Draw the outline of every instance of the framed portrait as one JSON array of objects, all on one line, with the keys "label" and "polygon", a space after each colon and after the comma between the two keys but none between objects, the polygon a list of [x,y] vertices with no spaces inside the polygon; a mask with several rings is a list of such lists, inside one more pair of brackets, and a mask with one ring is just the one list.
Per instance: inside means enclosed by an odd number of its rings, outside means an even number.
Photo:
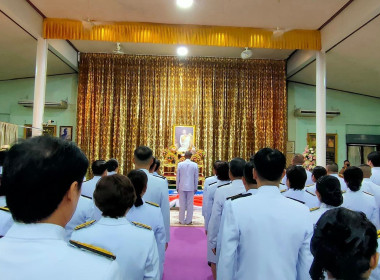
[{"label": "framed portrait", "polygon": [[64,140],[71,141],[72,141],[72,133],[73,127],[71,126],[60,126],[60,130],[59,137]]},{"label": "framed portrait", "polygon": [[195,145],[194,140],[195,142],[195,126],[179,126],[175,125],[173,128],[173,143],[177,148],[179,152],[185,152],[192,149]]},{"label": "framed portrait", "polygon": [[[43,125],[43,135],[48,135],[54,137],[56,137],[56,125]],[[26,124],[24,130],[24,138],[26,139],[32,137],[32,125],[30,124]]]},{"label": "framed portrait", "polygon": [[[337,134],[326,134],[326,162],[334,162],[336,163],[338,159],[337,150],[338,143]],[[307,136],[307,143],[309,147],[316,148],[316,134],[314,133],[308,133]]]}]

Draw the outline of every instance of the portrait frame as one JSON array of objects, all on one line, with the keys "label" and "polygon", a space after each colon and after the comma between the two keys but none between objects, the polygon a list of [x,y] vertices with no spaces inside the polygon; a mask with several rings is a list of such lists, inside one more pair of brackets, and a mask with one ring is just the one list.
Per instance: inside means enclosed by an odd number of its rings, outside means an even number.
[{"label": "portrait frame", "polygon": [[[73,139],[73,126],[60,126],[59,134],[59,138],[64,139],[62,140],[72,141]],[[64,136],[65,130],[65,128],[67,133],[66,136]]]},{"label": "portrait frame", "polygon": [[[326,134],[326,162],[333,162],[337,163],[338,157],[338,136],[337,134],[333,134],[329,133],[331,134]],[[315,149],[316,147],[316,133],[307,133],[307,145],[311,148]]]},{"label": "portrait frame", "polygon": [[[47,136],[57,137],[56,136],[56,125],[43,125],[43,131],[42,135]],[[24,131],[24,138],[27,139],[31,137],[32,137],[32,129],[29,129],[33,126],[30,124],[25,124]]]},{"label": "portrait frame", "polygon": [[172,141],[173,145],[177,147],[178,150],[180,147],[180,137],[183,130],[187,130],[187,134],[191,134],[192,136],[192,140],[190,140],[190,149],[193,147],[195,147],[195,143],[196,135],[195,126],[179,125],[174,125],[173,128],[173,137]]}]

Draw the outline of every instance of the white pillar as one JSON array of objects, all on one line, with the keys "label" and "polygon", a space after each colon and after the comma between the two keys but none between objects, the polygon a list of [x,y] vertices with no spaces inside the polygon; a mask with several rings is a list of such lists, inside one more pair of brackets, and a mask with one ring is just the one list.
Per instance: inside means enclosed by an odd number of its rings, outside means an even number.
[{"label": "white pillar", "polygon": [[46,82],[47,60],[47,55],[48,47],[47,40],[42,38],[38,38],[37,43],[36,67],[35,74],[34,98],[33,115],[33,127],[41,129],[32,129],[32,136],[37,136],[42,134],[45,98]]},{"label": "white pillar", "polygon": [[326,166],[326,55],[324,51],[320,51],[316,53],[316,164],[320,166]]}]

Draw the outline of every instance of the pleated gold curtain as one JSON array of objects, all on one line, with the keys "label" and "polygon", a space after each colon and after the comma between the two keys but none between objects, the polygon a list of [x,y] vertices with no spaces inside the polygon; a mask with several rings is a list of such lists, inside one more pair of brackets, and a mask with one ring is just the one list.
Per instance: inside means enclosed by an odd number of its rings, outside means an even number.
[{"label": "pleated gold curtain", "polygon": [[284,151],[286,143],[287,111],[285,68],[285,61],[206,58],[190,58],[182,59],[174,57],[138,56],[103,54],[81,54],[79,78],[77,129],[77,143],[91,160],[115,158],[120,161],[120,170],[125,174],[133,168],[133,150],[140,145],[146,145],[152,148],[156,157],[162,160],[161,151],[173,144],[173,125],[195,125],[195,147],[205,150],[205,167],[206,175],[210,174],[213,161],[217,159],[229,160],[235,157],[247,158],[262,147],[273,147]]}]

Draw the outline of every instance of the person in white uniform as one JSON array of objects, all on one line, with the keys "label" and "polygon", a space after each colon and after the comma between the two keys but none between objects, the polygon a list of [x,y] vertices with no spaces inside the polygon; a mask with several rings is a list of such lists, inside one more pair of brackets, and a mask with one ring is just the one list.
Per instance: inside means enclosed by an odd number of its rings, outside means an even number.
[{"label": "person in white uniform", "polygon": [[312,260],[310,249],[310,241],[313,231],[309,210],[305,205],[284,197],[279,190],[279,184],[285,173],[285,167],[286,161],[285,157],[280,151],[265,147],[255,154],[253,175],[258,184],[258,192],[254,195],[248,193],[240,195],[225,205],[221,231],[221,239],[220,254],[217,269],[218,280],[278,279],[286,280],[303,279],[309,279],[309,271]]},{"label": "person in white uniform", "polygon": [[305,169],[301,166],[292,166],[288,168],[286,173],[287,177],[287,181],[286,183],[289,189],[282,194],[287,198],[292,199],[306,205],[307,207],[312,208],[321,206],[316,194],[315,194],[305,189],[305,184],[307,177]]},{"label": "person in white uniform", "polygon": [[4,167],[4,173],[2,185],[5,189],[7,204],[15,221],[17,221],[0,241],[0,270],[2,279],[29,279],[33,280],[48,279],[64,280],[71,279],[120,279],[120,272],[117,262],[113,260],[114,255],[102,251],[97,248],[89,248],[86,244],[76,245],[84,250],[68,245],[64,240],[65,231],[64,227],[74,213],[81,191],[81,185],[88,166],[88,159],[73,142],[45,136],[31,138],[14,145],[9,152]]},{"label": "person in white uniform", "polygon": [[326,167],[327,174],[331,176],[336,177],[339,181],[341,186],[341,190],[342,192],[346,192],[348,188],[347,187],[346,183],[343,178],[339,177],[338,172],[338,165],[335,163],[328,163]]},{"label": "person in white uniform", "polygon": [[366,164],[363,164],[358,167],[363,171],[363,178],[361,190],[364,192],[366,192],[373,195],[375,198],[377,206],[380,210],[380,186],[378,185],[377,185],[370,180],[371,174],[371,168],[370,166]]},{"label": "person in white uniform", "polygon": [[[299,166],[303,166],[305,159],[304,161],[304,157],[302,154],[298,154],[298,153],[293,156],[291,165]],[[310,171],[306,170],[307,178],[307,179],[305,183],[306,186],[311,185],[314,183],[311,178],[312,174]],[[281,183],[284,185],[286,185],[286,183],[287,179],[286,174],[282,179]]]},{"label": "person in white uniform", "polygon": [[149,226],[128,221],[125,216],[136,200],[136,195],[132,184],[128,177],[116,173],[115,175],[103,177],[98,183],[94,193],[94,200],[97,206],[102,212],[103,216],[98,222],[75,229],[72,235],[72,240],[86,243],[106,249],[114,254],[121,270],[123,279],[139,280],[144,279],[160,279],[159,272],[159,260],[156,243],[153,232]]},{"label": "person in white uniform", "polygon": [[343,202],[343,198],[342,194],[339,180],[335,177],[327,175],[319,178],[316,184],[316,194],[321,203],[320,207],[318,207],[311,209],[310,217],[313,224],[316,224],[320,217],[327,211],[334,208],[341,206]]},{"label": "person in white uniform", "polygon": [[370,153],[369,153],[367,157],[367,163],[372,169],[372,174],[371,178],[370,178],[372,182],[378,185],[380,185],[380,151],[374,151]]},{"label": "person in white uniform", "polygon": [[152,151],[149,147],[143,146],[139,146],[134,152],[134,159],[135,169],[137,170],[141,169],[148,177],[148,181],[147,190],[144,196],[144,200],[152,202],[158,204],[160,207],[164,221],[165,228],[166,242],[166,248],[170,239],[170,208],[169,201],[168,184],[167,180],[149,173],[149,169],[153,161],[153,155]]},{"label": "person in white uniform", "polygon": [[230,161],[229,166],[229,176],[231,183],[227,185],[218,187],[215,193],[213,206],[209,223],[208,228],[208,233],[207,238],[209,245],[215,256],[216,254],[217,240],[223,209],[224,204],[227,198],[246,192],[244,184],[242,180],[244,169],[246,163],[244,159],[240,158],[235,158]]},{"label": "person in white uniform", "polygon": [[160,208],[158,204],[143,200],[143,197],[146,192],[147,188],[147,183],[148,179],[146,174],[140,170],[133,170],[128,173],[128,177],[131,181],[134,187],[137,198],[134,204],[127,214],[126,217],[129,221],[133,222],[133,221],[145,224],[151,227],[154,233],[155,238],[157,245],[160,263],[160,278],[162,279],[163,275],[163,271],[165,258],[165,246],[166,242],[165,229],[162,214]]},{"label": "person in white uniform", "polygon": [[192,153],[189,151],[185,151],[185,161],[179,163],[177,168],[176,179],[176,188],[179,194],[179,223],[188,225],[192,223],[193,211],[193,203],[194,195],[197,191],[198,185],[198,180],[199,174],[198,165],[190,160]]},{"label": "person in white uniform", "polygon": [[107,176],[107,165],[106,161],[102,160],[97,160],[92,163],[92,164],[91,168],[94,175],[95,176],[91,179],[83,183],[82,190],[82,195],[92,199],[93,198],[93,194],[97,183],[102,177]]},{"label": "person in white uniform", "polygon": [[344,179],[348,187],[347,192],[343,196],[343,202],[342,206],[351,210],[365,213],[367,217],[376,227],[376,228],[380,228],[379,221],[379,209],[377,206],[375,198],[373,194],[368,193],[361,190],[361,184],[363,180],[363,171],[358,167],[352,166],[347,168],[344,172]]},{"label": "person in white uniform", "polygon": [[326,169],[322,166],[315,166],[312,172],[312,180],[314,183],[313,185],[309,185],[304,188],[309,192],[313,194],[316,194],[316,183],[320,177],[328,175]]},{"label": "person in white uniform", "polygon": [[112,158],[111,159],[107,161],[106,166],[107,164],[107,175],[110,176],[118,173],[119,167],[119,163],[116,159]]},{"label": "person in white uniform", "polygon": [[326,274],[329,279],[369,279],[372,270],[376,268],[379,256],[376,252],[377,246],[377,236],[376,229],[372,223],[361,213],[356,212],[343,208],[337,208],[328,211],[322,216],[316,225],[311,242],[311,251],[314,257],[313,263],[310,270],[310,275],[313,280],[325,279]]},{"label": "person in white uniform", "polygon": [[[2,187],[0,181],[0,238],[4,236],[13,224],[13,221],[12,216],[9,210],[6,206],[6,202],[5,193]],[[0,162],[2,166],[4,161],[3,161],[5,157],[1,159],[2,156],[0,154]],[[0,153],[4,153],[4,157],[5,156],[5,152],[1,151]]]},{"label": "person in white uniform", "polygon": [[[213,171],[212,169],[213,176],[206,177],[204,182],[203,191],[203,198],[202,211],[202,215],[204,218],[205,220],[205,215],[207,207],[207,197],[208,193],[207,193],[209,185],[212,183],[216,183],[217,182],[216,167],[219,162],[221,162],[222,161],[218,160],[214,162],[213,167]],[[205,226],[205,230],[207,231],[207,229]]]}]

